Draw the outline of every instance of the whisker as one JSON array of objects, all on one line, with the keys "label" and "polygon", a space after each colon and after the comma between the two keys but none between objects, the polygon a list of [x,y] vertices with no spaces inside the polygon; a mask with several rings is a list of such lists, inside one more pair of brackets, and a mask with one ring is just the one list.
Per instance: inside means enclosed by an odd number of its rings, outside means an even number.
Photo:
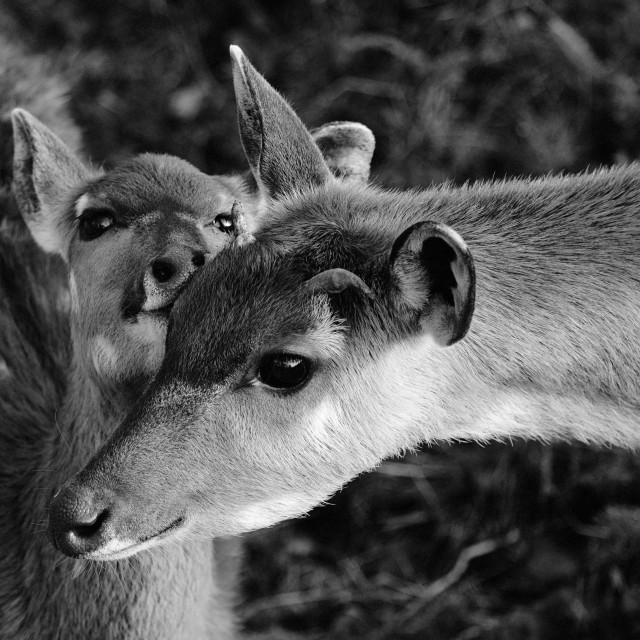
[{"label": "whisker", "polygon": [[61,436],[63,441],[67,447],[69,451],[73,454],[73,450],[71,448],[62,431],[59,426],[57,419],[57,409],[54,414],[54,421],[57,428]]}]

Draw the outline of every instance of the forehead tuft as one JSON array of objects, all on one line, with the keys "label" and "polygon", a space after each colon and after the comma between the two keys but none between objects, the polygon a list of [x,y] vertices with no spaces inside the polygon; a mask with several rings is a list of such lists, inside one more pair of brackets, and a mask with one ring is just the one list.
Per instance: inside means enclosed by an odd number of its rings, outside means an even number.
[{"label": "forehead tuft", "polygon": [[216,211],[233,195],[230,186],[224,181],[203,173],[187,162],[173,156],[152,154],[143,154],[127,161],[115,168],[93,182],[86,191],[87,197],[95,201],[100,200],[118,210],[133,217],[154,210],[175,210],[190,213],[195,213],[207,210]]},{"label": "forehead tuft", "polygon": [[304,332],[289,336],[281,345],[282,351],[302,355],[313,356],[330,359],[336,359],[344,353],[346,342],[345,336],[346,322],[334,315],[325,296],[312,296],[310,315],[311,322]]}]

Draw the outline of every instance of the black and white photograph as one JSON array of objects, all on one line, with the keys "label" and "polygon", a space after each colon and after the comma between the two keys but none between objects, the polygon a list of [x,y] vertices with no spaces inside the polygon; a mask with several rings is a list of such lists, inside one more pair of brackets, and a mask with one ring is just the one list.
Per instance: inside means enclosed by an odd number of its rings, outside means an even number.
[{"label": "black and white photograph", "polygon": [[633,0],[4,0],[0,5],[0,640],[640,640],[640,2]]}]

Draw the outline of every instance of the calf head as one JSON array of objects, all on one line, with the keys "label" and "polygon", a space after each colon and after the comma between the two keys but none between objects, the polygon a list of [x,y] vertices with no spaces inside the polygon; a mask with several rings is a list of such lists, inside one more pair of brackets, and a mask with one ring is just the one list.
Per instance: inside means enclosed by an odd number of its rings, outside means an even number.
[{"label": "calf head", "polygon": [[[76,358],[81,359],[87,371],[101,380],[123,385],[137,379],[145,379],[157,371],[163,356],[167,322],[171,306],[192,275],[241,231],[255,228],[258,198],[242,177],[205,175],[190,164],[171,156],[147,154],[136,157],[108,172],[87,168],[49,129],[25,111],[16,109],[13,114],[15,146],[13,187],[17,202],[33,237],[44,250],[60,254],[68,265],[72,307],[73,338]],[[373,148],[372,135],[366,127],[352,123],[334,123],[320,128],[316,134],[331,151],[333,171],[366,180],[361,168],[370,164]],[[233,206],[239,200],[244,206]]]},{"label": "calf head", "polygon": [[116,383],[126,382],[155,372],[161,361],[169,309],[190,277],[228,242],[234,231],[232,205],[235,200],[252,201],[241,179],[207,176],[185,162],[169,156],[145,155],[137,157],[109,172],[96,171],[84,166],[52,132],[25,111],[15,110],[13,115],[14,133],[14,191],[19,207],[34,238],[44,250],[60,254],[68,264],[72,309],[72,323],[75,357],[83,360],[89,373]]}]

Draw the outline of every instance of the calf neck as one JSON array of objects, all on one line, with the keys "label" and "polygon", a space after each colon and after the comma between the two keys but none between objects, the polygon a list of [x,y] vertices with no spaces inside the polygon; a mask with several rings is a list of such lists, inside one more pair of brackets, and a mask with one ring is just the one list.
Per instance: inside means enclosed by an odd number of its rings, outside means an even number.
[{"label": "calf neck", "polygon": [[[232,202],[240,196],[250,204],[242,179],[205,177],[187,164],[168,157],[142,156],[107,174],[88,169],[49,130],[25,112],[14,114],[16,159],[13,190],[31,233],[47,254],[34,251],[27,238],[3,241],[2,322],[6,341],[2,346],[3,376],[0,382],[2,488],[0,492],[3,548],[0,571],[0,635],[13,638],[231,638],[235,624],[227,594],[219,587],[214,569],[214,550],[210,541],[192,541],[124,563],[95,568],[62,557],[46,537],[47,506],[57,486],[89,459],[125,416],[135,396],[158,367],[163,354],[168,310],[186,281],[231,235],[214,223],[221,212],[231,217]],[[46,263],[63,270],[62,260],[69,271],[70,287],[52,287]]]}]

